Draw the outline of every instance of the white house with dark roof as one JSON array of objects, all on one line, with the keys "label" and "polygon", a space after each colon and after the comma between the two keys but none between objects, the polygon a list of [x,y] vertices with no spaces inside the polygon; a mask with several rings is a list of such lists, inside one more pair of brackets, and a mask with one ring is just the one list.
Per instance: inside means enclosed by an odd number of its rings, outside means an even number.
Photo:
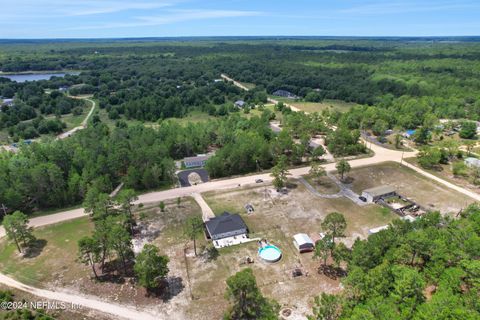
[{"label": "white house with dark roof", "polygon": [[211,239],[215,247],[219,248],[228,246],[238,244],[249,241],[248,236],[248,228],[242,218],[237,214],[232,214],[225,212],[221,215],[216,217],[209,220],[205,222],[205,228],[207,233],[207,237]]}]

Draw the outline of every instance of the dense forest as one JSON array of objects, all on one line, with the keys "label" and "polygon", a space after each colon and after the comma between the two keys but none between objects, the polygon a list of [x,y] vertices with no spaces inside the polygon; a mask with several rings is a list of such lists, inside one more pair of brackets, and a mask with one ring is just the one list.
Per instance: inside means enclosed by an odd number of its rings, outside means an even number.
[{"label": "dense forest", "polygon": [[[0,198],[9,208],[30,211],[37,208],[59,207],[81,202],[88,188],[94,186],[103,192],[110,192],[120,181],[137,190],[153,189],[173,183],[173,160],[215,149],[217,154],[208,161],[207,168],[213,178],[272,168],[280,155],[285,155],[289,164],[298,165],[324,153],[323,148],[311,149],[309,139],[316,134],[325,134],[328,149],[337,157],[365,153],[365,146],[359,143],[360,131],[366,129],[381,132],[390,128],[415,128],[422,125],[427,131],[440,118],[461,118],[480,119],[480,64],[480,45],[474,42],[432,43],[402,41],[340,40],[315,40],[261,41],[248,40],[172,42],[106,42],[44,43],[26,44],[6,43],[1,45],[4,53],[0,57],[0,71],[9,72],[71,69],[80,73],[34,82],[17,83],[0,77],[0,93],[3,98],[14,98],[14,106],[3,106],[0,115],[0,128],[12,137],[28,139],[40,134],[61,132],[66,126],[54,115],[79,114],[84,101],[71,98],[67,95],[91,94],[110,122],[95,114],[89,128],[64,141],[51,141],[23,148],[18,154],[0,154]],[[263,106],[269,94],[280,89],[289,91],[305,101],[322,101],[329,98],[359,103],[344,113],[332,110],[310,115],[294,113],[279,103],[275,111],[282,114],[283,131],[276,135],[269,128],[269,123],[276,115]],[[209,115],[208,121],[181,125],[165,119],[186,117],[193,111]],[[222,72],[251,86],[251,91],[244,91],[220,79]],[[130,120],[155,122],[154,126],[147,128]],[[233,105],[236,100],[245,100],[246,106],[243,111]],[[247,115],[250,108],[259,109],[255,116]],[[59,91],[59,87],[68,87],[68,94]]]},{"label": "dense forest", "polygon": [[438,213],[430,213],[412,223],[398,220],[389,228],[371,236],[366,240],[356,240],[348,260],[348,276],[344,279],[345,291],[339,296],[323,294],[316,302],[313,319],[425,319],[479,319],[480,315],[479,293],[480,287],[480,263],[478,259],[480,250],[480,208],[476,205],[471,205],[461,213],[459,219],[443,217]]}]

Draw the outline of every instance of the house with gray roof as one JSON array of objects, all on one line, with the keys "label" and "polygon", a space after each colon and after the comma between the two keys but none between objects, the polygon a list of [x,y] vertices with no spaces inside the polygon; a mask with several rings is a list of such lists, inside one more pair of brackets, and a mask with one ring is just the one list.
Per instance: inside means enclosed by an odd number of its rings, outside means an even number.
[{"label": "house with gray roof", "polygon": [[241,100],[237,100],[234,104],[234,106],[238,108],[242,108],[246,105],[245,101]]},{"label": "house with gray roof", "polygon": [[207,236],[214,241],[232,237],[246,238],[248,233],[248,229],[245,223],[241,217],[237,214],[232,214],[225,212],[221,215],[216,217],[209,220],[205,222],[206,232],[207,230]]},{"label": "house with gray roof", "polygon": [[376,187],[368,189],[367,189],[362,192],[362,196],[365,197],[367,202],[375,202],[383,198],[391,197],[396,195],[396,191],[394,187],[386,185]]},{"label": "house with gray roof", "polygon": [[206,161],[213,155],[211,154],[200,154],[194,157],[185,157],[183,160],[184,166],[187,168],[201,167],[205,166]]}]

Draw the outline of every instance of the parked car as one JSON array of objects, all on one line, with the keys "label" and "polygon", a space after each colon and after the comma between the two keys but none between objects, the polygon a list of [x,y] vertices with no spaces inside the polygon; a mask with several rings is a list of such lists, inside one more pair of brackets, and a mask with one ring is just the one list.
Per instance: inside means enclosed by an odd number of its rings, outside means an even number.
[{"label": "parked car", "polygon": [[366,202],[367,200],[365,197],[361,196],[359,198],[361,201]]},{"label": "parked car", "polygon": [[257,183],[262,183],[263,181],[263,179],[259,179],[261,178],[257,179],[254,181]]}]

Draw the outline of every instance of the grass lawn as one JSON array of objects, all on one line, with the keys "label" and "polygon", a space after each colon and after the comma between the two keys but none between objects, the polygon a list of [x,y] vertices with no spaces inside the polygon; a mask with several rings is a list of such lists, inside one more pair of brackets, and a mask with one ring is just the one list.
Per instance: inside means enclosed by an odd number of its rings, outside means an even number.
[{"label": "grass lawn", "polygon": [[[466,171],[466,176],[454,176],[453,173],[451,164],[439,164],[436,168],[432,169],[421,168],[424,170],[434,175],[452,183],[475,192],[480,192],[480,186],[474,185],[472,181],[473,179],[470,174]],[[416,166],[421,167],[418,163],[417,158],[407,158],[406,160],[407,162]],[[453,162],[461,162],[465,161],[461,159]]]},{"label": "grass lawn", "polygon": [[285,97],[269,96],[273,99],[287,103],[296,107],[303,111],[310,113],[318,112],[322,112],[324,110],[337,110],[341,112],[346,112],[351,108],[357,105],[356,103],[351,103],[339,100],[325,100],[322,102],[313,102],[297,101],[293,99],[283,98]]},{"label": "grass lawn", "polygon": [[456,213],[462,208],[475,201],[474,200],[462,194],[456,192],[425,177],[414,171],[399,164],[387,162],[377,165],[353,169],[348,175],[353,180],[352,187],[355,192],[360,193],[365,189],[383,185],[390,185],[395,187],[400,194],[418,203],[427,209],[432,210],[438,210],[444,213]]},{"label": "grass lawn", "polygon": [[31,257],[21,257],[18,253],[15,245],[3,239],[0,243],[0,269],[5,273],[11,275],[15,278],[24,283],[40,287],[44,287],[49,282],[61,283],[75,280],[88,274],[88,269],[76,261],[77,247],[77,243],[80,238],[91,233],[93,227],[88,218],[80,218],[73,220],[36,229],[34,233],[37,238],[36,248],[32,253]]},{"label": "grass lawn", "polygon": [[190,123],[196,123],[205,122],[209,120],[215,119],[219,119],[217,117],[209,115],[208,113],[196,110],[195,111],[191,111],[189,114],[182,118],[171,118],[167,120],[170,121],[176,122],[182,125],[186,125]]},{"label": "grass lawn", "polygon": [[302,177],[319,192],[323,194],[334,194],[339,193],[340,189],[337,184],[332,181],[329,177],[325,176],[323,176],[319,178],[315,178],[310,175],[306,175]]}]

